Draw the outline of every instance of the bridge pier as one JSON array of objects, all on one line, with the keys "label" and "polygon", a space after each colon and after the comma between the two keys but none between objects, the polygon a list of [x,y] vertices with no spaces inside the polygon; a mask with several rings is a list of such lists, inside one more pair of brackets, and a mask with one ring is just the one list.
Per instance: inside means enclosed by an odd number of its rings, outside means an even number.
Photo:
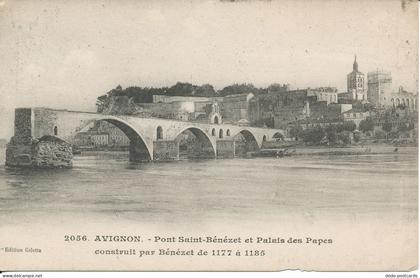
[{"label": "bridge pier", "polygon": [[211,159],[215,158],[215,153],[211,143],[204,140],[197,140],[193,145],[189,146],[188,147],[188,158],[195,159]]},{"label": "bridge pier", "polygon": [[164,161],[179,160],[179,142],[176,140],[160,140],[158,141],[154,141],[153,144],[153,160],[156,161]]},{"label": "bridge pier", "polygon": [[216,144],[217,158],[234,158],[235,156],[235,141],[233,140],[219,140],[215,142],[217,143]]},{"label": "bridge pier", "polygon": [[255,141],[235,141],[235,157],[245,157],[248,152],[254,152],[259,150],[260,149],[258,145]]}]

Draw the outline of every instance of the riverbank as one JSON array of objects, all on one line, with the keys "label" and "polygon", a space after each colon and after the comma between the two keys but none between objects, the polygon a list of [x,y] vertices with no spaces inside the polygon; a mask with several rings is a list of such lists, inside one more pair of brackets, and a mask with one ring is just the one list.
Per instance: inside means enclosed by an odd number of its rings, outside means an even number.
[{"label": "riverbank", "polygon": [[418,149],[417,146],[403,145],[405,146],[396,146],[388,144],[367,144],[369,145],[343,146],[296,146],[289,149],[292,155],[353,155],[376,154],[404,153],[418,153]]}]

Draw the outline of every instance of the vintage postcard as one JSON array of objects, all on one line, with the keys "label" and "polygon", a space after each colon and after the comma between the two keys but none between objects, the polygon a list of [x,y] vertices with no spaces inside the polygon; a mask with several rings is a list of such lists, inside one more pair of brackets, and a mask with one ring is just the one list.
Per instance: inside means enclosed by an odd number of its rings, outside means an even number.
[{"label": "vintage postcard", "polygon": [[418,265],[418,2],[406,0],[293,0],[251,1],[71,0],[0,0],[0,244],[0,271],[42,270],[159,271],[178,270],[277,271],[291,269],[318,271],[414,271]]}]

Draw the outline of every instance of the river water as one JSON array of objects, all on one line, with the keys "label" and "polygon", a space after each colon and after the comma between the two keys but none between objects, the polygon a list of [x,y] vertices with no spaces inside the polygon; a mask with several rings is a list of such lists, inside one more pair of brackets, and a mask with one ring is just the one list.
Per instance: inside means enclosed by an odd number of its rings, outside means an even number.
[{"label": "river water", "polygon": [[145,221],[180,221],[184,219],[202,221],[224,218],[274,218],[290,213],[333,215],[358,213],[365,214],[384,213],[405,210],[409,214],[417,212],[417,156],[415,148],[404,153],[376,155],[314,156],[290,157],[278,159],[270,158],[186,161],[162,163],[133,164],[128,162],[126,153],[93,153],[75,157],[73,170],[46,170],[10,169],[0,168],[0,211],[7,211],[9,215],[15,213],[55,213],[66,212],[101,213],[105,217],[110,214],[117,214],[123,218]]},{"label": "river water", "polygon": [[[335,224],[351,228],[356,223],[376,223],[380,226],[391,223],[408,224],[417,224],[417,171],[418,167],[417,148],[400,148],[399,153],[333,156],[302,156],[279,158],[266,158],[184,161],[156,163],[135,164],[128,162],[128,153],[90,153],[75,157],[73,169],[46,170],[12,169],[0,167],[0,227],[28,227],[42,223],[82,225],[94,222],[113,227],[125,225],[152,225],[174,229],[187,226],[204,229],[223,230],[224,225],[242,228],[268,229],[272,225],[295,229],[322,230],[324,226],[332,233]],[[355,228],[354,233],[362,235],[366,232]],[[417,229],[408,235],[416,237]]]}]

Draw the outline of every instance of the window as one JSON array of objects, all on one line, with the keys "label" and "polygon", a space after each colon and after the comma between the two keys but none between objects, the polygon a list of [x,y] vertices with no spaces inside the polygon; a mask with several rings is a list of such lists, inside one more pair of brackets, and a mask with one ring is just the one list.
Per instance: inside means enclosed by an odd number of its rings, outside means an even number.
[{"label": "window", "polygon": [[215,116],[214,118],[214,122],[215,124],[219,124],[219,120],[218,116]]},{"label": "window", "polygon": [[223,131],[221,128],[219,131],[219,138],[223,138]]},{"label": "window", "polygon": [[54,135],[57,136],[58,134],[58,129],[56,125],[54,128]]},{"label": "window", "polygon": [[162,139],[163,139],[163,131],[161,126],[158,126],[157,129],[157,140]]}]

